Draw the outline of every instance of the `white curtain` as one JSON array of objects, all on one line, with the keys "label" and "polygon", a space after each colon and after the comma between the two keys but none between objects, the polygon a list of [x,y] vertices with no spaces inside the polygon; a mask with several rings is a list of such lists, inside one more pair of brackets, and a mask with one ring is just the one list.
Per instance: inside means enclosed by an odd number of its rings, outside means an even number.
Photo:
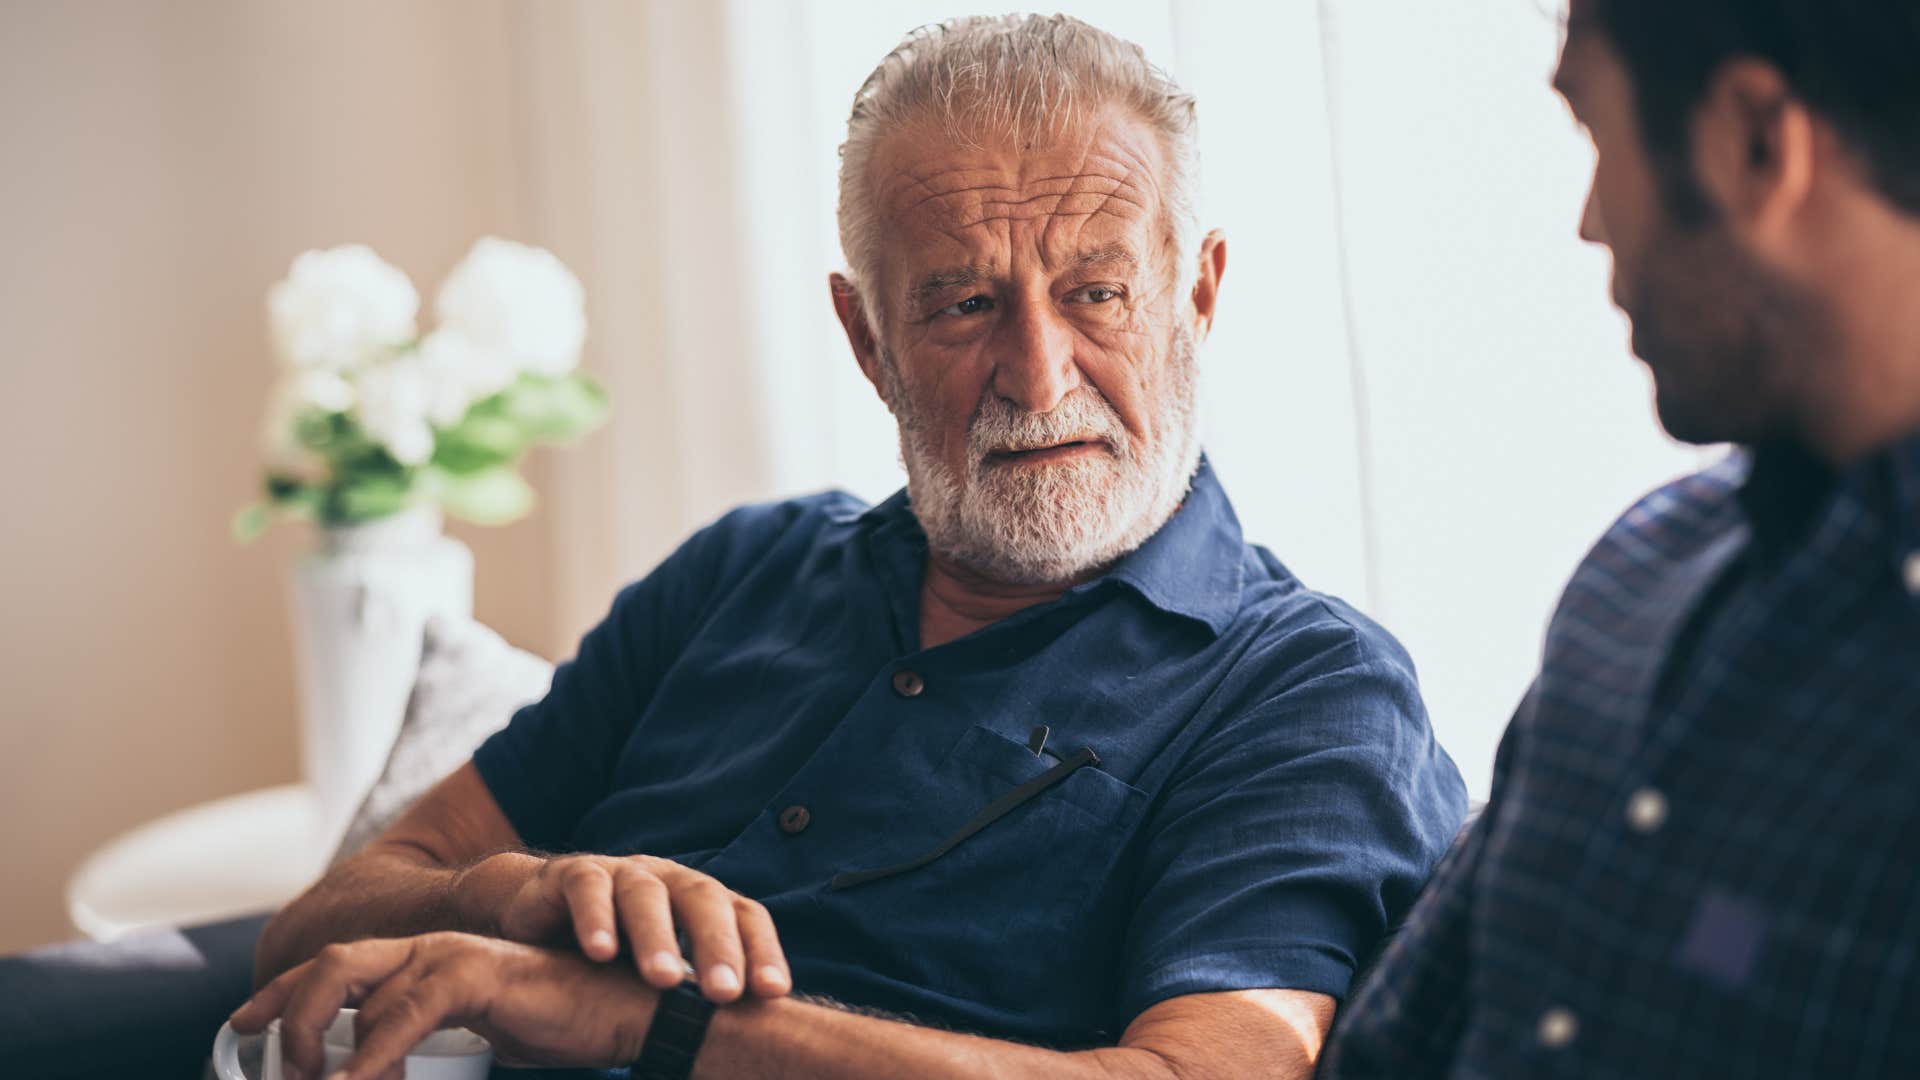
[{"label": "white curtain", "polygon": [[[1540,633],[1562,582],[1586,546],[1634,495],[1702,461],[1660,436],[1618,318],[1606,304],[1606,258],[1573,235],[1592,155],[1546,88],[1559,30],[1542,5],[1521,2],[1109,0],[1052,4],[1140,43],[1201,99],[1204,222],[1229,234],[1229,266],[1217,329],[1205,352],[1207,442],[1251,539],[1269,546],[1312,586],[1344,596],[1396,631],[1418,662],[1435,724],[1476,791],[1485,793],[1494,744],[1537,661]],[[643,573],[691,529],[737,503],[837,485],[877,499],[901,482],[890,421],[856,370],[827,303],[826,274],[840,265],[834,222],[835,150],[853,90],[906,29],[954,13],[947,2],[846,0],[626,4],[580,0],[517,8],[526,93],[514,123],[526,165],[523,218],[590,283],[594,365],[616,399],[614,426],[582,451],[555,458],[549,483],[559,625],[584,628],[600,615],[618,583]]]}]

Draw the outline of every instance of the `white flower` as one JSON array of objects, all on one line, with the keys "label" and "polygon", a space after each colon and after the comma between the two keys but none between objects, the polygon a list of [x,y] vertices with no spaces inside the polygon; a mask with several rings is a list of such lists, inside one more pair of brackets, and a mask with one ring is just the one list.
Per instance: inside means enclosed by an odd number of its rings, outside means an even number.
[{"label": "white flower", "polygon": [[273,342],[281,361],[291,367],[354,370],[414,338],[420,298],[408,278],[364,245],[346,245],[327,250],[307,251],[295,260],[287,278],[270,289],[268,303]]},{"label": "white flower", "polygon": [[419,348],[419,362],[426,379],[428,400],[426,413],[435,425],[449,427],[459,422],[473,404],[504,389],[513,382],[516,373],[500,353],[479,349],[459,331],[443,326],[429,334]]},{"label": "white flower", "polygon": [[547,376],[565,375],[577,366],[585,336],[584,291],[579,281],[552,252],[491,237],[481,239],[449,276],[436,298],[436,312],[443,325],[459,332],[475,349],[496,354],[512,369]]},{"label": "white flower", "polygon": [[264,454],[269,472],[307,482],[324,482],[329,471],[324,458],[302,445],[298,437],[298,425],[302,417],[311,412],[336,413],[348,411],[355,402],[355,388],[337,373],[321,370],[292,371],[282,376],[270,396],[262,433]]},{"label": "white flower", "polygon": [[375,366],[362,373],[358,381],[355,417],[362,431],[371,439],[382,446],[401,464],[410,466],[423,464],[431,457],[434,447],[434,434],[427,417],[429,398],[428,380],[416,360],[406,359]]}]

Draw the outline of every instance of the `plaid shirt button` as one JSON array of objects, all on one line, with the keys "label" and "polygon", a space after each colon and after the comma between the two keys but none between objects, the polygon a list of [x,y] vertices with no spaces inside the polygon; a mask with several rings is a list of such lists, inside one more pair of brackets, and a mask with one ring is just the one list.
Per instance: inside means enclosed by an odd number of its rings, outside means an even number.
[{"label": "plaid shirt button", "polygon": [[1541,1016],[1537,1029],[1537,1040],[1542,1047],[1553,1050],[1563,1049],[1573,1042],[1578,1032],[1578,1020],[1572,1012],[1562,1007],[1555,1007],[1548,1010]]},{"label": "plaid shirt button", "polygon": [[1630,797],[1626,810],[1626,819],[1629,827],[1639,834],[1648,835],[1656,832],[1665,824],[1669,808],[1667,799],[1659,790],[1650,787],[1639,789]]}]

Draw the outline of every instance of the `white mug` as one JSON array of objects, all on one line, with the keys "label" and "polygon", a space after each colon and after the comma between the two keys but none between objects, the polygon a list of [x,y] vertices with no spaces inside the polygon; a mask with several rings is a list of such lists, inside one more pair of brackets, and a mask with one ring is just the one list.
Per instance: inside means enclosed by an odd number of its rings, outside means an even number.
[{"label": "white mug", "polygon": [[[413,1048],[405,1058],[404,1075],[410,1080],[486,1080],[493,1060],[490,1044],[482,1037],[464,1028],[447,1028],[432,1033]],[[356,1009],[342,1009],[323,1034],[324,1076],[344,1067],[355,1046],[354,1022]],[[255,1080],[247,1076],[239,1063],[239,1037],[230,1024],[222,1026],[213,1047],[213,1064],[218,1080]],[[261,1080],[282,1080],[279,1019],[275,1019],[266,1030]]]}]

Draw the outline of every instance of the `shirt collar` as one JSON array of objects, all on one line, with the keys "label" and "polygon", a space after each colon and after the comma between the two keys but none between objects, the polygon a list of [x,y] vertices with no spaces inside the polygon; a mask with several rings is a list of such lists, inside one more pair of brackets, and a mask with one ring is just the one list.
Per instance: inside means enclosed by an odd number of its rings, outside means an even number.
[{"label": "shirt collar", "polygon": [[1837,494],[1854,499],[1881,525],[1896,572],[1907,587],[1915,559],[1920,559],[1920,431],[1836,472],[1802,448],[1788,444],[1761,446],[1749,451],[1750,467],[1738,495],[1756,542],[1763,552],[1776,558],[1806,539],[1808,530]]},{"label": "shirt collar", "polygon": [[1837,476],[1825,463],[1793,442],[1762,444],[1749,450],[1747,473],[1738,490],[1737,497],[1758,550],[1769,559],[1782,556],[1798,545],[1835,490]]},{"label": "shirt collar", "polygon": [[[1202,622],[1216,635],[1224,633],[1238,614],[1244,571],[1244,539],[1239,521],[1211,466],[1203,454],[1184,501],[1167,522],[1141,546],[1122,558],[1108,573],[1071,591],[1069,595],[1083,594],[1113,582],[1126,586],[1157,609]],[[912,571],[911,582],[893,582],[896,588],[905,585],[915,597],[924,568],[925,541],[904,489],[860,515],[872,530],[871,541],[899,556],[879,560],[890,572]]]},{"label": "shirt collar", "polygon": [[1120,560],[1107,577],[1127,585],[1156,608],[1203,622],[1217,635],[1225,632],[1239,612],[1244,571],[1244,540],[1240,523],[1209,461],[1203,455],[1185,500],[1168,521],[1140,547]]}]

